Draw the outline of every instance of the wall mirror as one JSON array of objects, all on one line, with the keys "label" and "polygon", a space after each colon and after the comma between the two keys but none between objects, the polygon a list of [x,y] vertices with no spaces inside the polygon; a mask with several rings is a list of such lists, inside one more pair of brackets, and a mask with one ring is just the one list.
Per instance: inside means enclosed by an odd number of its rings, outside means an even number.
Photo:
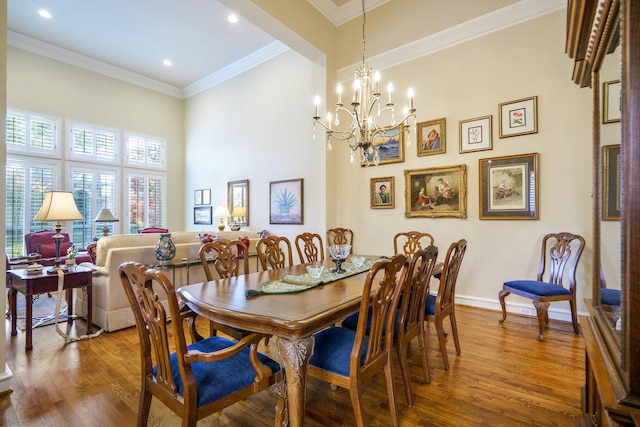
[{"label": "wall mirror", "polygon": [[[249,226],[249,179],[246,180],[230,181],[227,186],[228,198],[228,202],[227,206],[232,217],[232,222],[244,226]],[[244,212],[241,210],[234,208],[244,208]]]}]

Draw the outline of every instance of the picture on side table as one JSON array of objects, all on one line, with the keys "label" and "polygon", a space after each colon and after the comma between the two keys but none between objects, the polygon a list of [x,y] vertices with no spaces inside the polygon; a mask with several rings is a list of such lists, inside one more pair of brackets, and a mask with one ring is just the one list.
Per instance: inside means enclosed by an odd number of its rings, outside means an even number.
[{"label": "picture on side table", "polygon": [[479,159],[480,207],[480,219],[538,219],[538,195],[537,190],[538,175],[537,171],[538,159],[538,153],[491,158]]},{"label": "picture on side table", "polygon": [[466,218],[466,165],[457,165],[453,166],[428,168],[423,169],[405,170],[405,217],[449,217]]},{"label": "picture on side table", "polygon": [[270,213],[269,211],[270,224],[303,224],[303,179],[293,179],[289,180],[270,182]]},{"label": "picture on side table", "polygon": [[370,207],[374,209],[390,209],[395,208],[395,193],[394,176],[389,177],[371,178],[370,181]]}]

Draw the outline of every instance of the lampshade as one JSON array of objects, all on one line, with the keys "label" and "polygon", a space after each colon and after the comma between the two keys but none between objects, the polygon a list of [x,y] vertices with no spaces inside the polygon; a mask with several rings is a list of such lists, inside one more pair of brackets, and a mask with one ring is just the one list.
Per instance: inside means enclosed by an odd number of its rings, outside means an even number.
[{"label": "lampshade", "polygon": [[77,208],[72,192],[62,191],[51,191],[45,193],[45,198],[41,207],[34,219],[36,221],[57,221],[84,220],[83,216]]},{"label": "lampshade", "polygon": [[246,215],[246,211],[244,207],[242,206],[235,206],[231,214],[232,217],[243,217]]},{"label": "lampshade", "polygon": [[94,222],[117,222],[119,221],[108,208],[104,208],[100,210],[98,214],[94,220]]},{"label": "lampshade", "polygon": [[226,217],[230,216],[229,212],[226,206],[222,205],[218,205],[220,206],[217,206],[214,212],[214,217]]}]

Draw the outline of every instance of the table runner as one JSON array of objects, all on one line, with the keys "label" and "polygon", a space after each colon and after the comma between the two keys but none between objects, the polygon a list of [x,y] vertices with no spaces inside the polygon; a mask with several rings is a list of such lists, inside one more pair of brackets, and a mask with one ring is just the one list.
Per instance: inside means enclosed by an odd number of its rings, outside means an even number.
[{"label": "table runner", "polygon": [[333,273],[334,267],[326,267],[319,278],[313,278],[307,273],[299,275],[287,275],[277,280],[266,282],[262,284],[260,290],[256,290],[250,289],[245,292],[246,297],[252,297],[265,294],[281,294],[301,292],[321,285],[326,284],[370,270],[371,266],[378,260],[385,257],[365,259],[364,263],[359,267],[350,262],[346,262],[342,264],[343,273],[337,274]]}]

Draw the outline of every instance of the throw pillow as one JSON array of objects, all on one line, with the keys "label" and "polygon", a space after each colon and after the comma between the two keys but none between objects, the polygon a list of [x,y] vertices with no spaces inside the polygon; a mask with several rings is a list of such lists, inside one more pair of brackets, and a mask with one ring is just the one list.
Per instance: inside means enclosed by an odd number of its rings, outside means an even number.
[{"label": "throw pillow", "polygon": [[[38,250],[40,254],[43,258],[51,258],[56,256],[55,251],[55,243],[48,243],[46,244],[40,244]],[[68,248],[72,246],[72,243],[68,242],[62,242],[60,246],[60,256],[66,256]]]}]

